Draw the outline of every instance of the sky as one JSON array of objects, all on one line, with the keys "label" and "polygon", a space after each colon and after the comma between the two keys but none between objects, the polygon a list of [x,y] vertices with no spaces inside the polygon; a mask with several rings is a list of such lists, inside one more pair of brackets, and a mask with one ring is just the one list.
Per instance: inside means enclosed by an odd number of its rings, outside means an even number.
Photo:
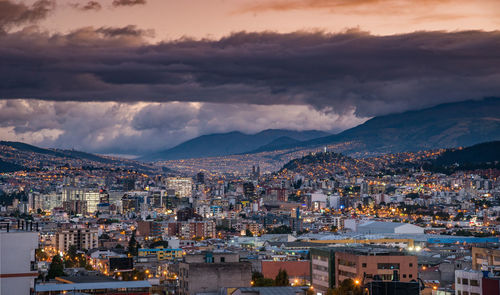
[{"label": "sky", "polygon": [[233,131],[252,133],[271,128],[302,130],[316,129],[335,133],[359,125],[371,117],[434,106],[438,104],[500,95],[500,0],[271,0],[261,1],[239,0],[103,0],[99,1],[47,0],[26,1],[0,0],[0,139],[25,142],[45,147],[71,148],[103,154],[143,154],[170,147],[199,135]]}]

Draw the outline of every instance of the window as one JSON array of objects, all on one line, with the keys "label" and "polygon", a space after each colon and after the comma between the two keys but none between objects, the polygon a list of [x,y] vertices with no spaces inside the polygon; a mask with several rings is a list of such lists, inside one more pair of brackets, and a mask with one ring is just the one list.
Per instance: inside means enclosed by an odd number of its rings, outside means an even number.
[{"label": "window", "polygon": [[412,274],[409,274],[409,278],[412,278],[413,277]]},{"label": "window", "polygon": [[470,285],[473,286],[479,286],[479,284],[478,280],[472,280],[471,278],[470,283]]},{"label": "window", "polygon": [[461,278],[459,277],[457,277],[457,284],[461,284]]},{"label": "window", "polygon": [[403,274],[403,278],[406,278],[408,276],[405,274]]},{"label": "window", "polygon": [[413,263],[409,263],[409,267],[413,267]]},{"label": "window", "polygon": [[378,269],[400,269],[400,264],[398,263],[378,263],[377,266]]},{"label": "window", "polygon": [[225,257],[221,257],[220,260],[221,263],[225,262]]},{"label": "window", "polygon": [[366,263],[362,263],[362,267],[366,268],[367,266],[367,264]]},{"label": "window", "polygon": [[468,285],[468,279],[467,278],[463,278],[462,280],[462,284],[464,285]]}]

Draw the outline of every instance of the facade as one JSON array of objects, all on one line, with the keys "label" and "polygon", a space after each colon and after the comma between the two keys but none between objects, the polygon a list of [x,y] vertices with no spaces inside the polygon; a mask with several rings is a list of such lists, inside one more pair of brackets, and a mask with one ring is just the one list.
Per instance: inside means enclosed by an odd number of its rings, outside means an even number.
[{"label": "facade", "polygon": [[182,198],[191,197],[192,193],[192,189],[193,181],[191,178],[175,177],[168,177],[166,180],[166,185],[168,189],[172,189],[175,190],[175,194],[179,197]]},{"label": "facade", "polygon": [[222,288],[227,287],[251,287],[252,268],[250,262],[240,262],[238,253],[217,253],[207,252],[202,254],[186,256],[184,262],[179,263],[179,290],[178,294],[183,295],[193,295],[198,293],[217,292]]},{"label": "facade", "polygon": [[336,286],[346,279],[358,280],[367,282],[372,280],[378,276],[383,281],[390,281],[397,280],[403,282],[408,282],[418,278],[418,261],[416,256],[405,255],[404,253],[382,249],[371,249],[361,248],[359,249],[339,251],[335,253],[335,270]]},{"label": "facade", "polygon": [[182,223],[180,226],[180,236],[186,239],[201,238],[215,238],[216,234],[216,229],[215,222],[211,221],[189,221],[191,222]]},{"label": "facade", "polygon": [[311,284],[315,289],[318,293],[325,294],[329,289],[334,288],[335,280],[334,264],[335,252],[334,248],[311,248],[310,252],[311,256]]},{"label": "facade", "polygon": [[38,275],[36,268],[35,257],[35,251],[38,247],[38,232],[15,231],[7,232],[0,232],[0,294],[19,295],[31,294],[30,290],[34,288],[35,280]]},{"label": "facade", "polygon": [[162,234],[162,227],[161,223],[153,221],[139,221],[138,224],[137,228],[137,232],[138,236],[161,236]]},{"label": "facade", "polygon": [[418,278],[418,261],[416,256],[405,255],[404,253],[386,248],[370,248],[333,247],[327,248],[311,249],[311,282],[315,289],[320,293],[325,294],[329,288],[333,288],[337,286],[346,279],[358,280],[366,283],[375,280],[389,281],[396,280],[403,282],[409,282]]},{"label": "facade", "polygon": [[74,229],[60,229],[56,234],[56,247],[58,251],[66,252],[71,245],[76,245],[77,249],[92,249],[98,247],[98,232],[97,228],[76,228]]},{"label": "facade", "polygon": [[269,278],[274,279],[280,270],[282,269],[286,271],[289,277],[290,284],[295,285],[304,285],[310,282],[310,260],[287,261],[283,261],[263,260],[261,263],[261,272],[265,278]]},{"label": "facade", "polygon": [[482,283],[483,273],[479,271],[471,270],[455,270],[455,295],[483,295],[482,288]]},{"label": "facade", "polygon": [[138,250],[138,256],[141,257],[152,255],[156,255],[158,260],[172,260],[179,259],[183,257],[183,250],[181,249],[158,248],[157,248],[142,248]]},{"label": "facade", "polygon": [[62,202],[79,201],[86,202],[86,213],[93,213],[97,210],[97,206],[100,201],[100,192],[91,190],[84,188],[68,187],[64,187],[62,191]]},{"label": "facade", "polygon": [[475,270],[500,270],[500,249],[486,248],[472,247],[472,268]]}]

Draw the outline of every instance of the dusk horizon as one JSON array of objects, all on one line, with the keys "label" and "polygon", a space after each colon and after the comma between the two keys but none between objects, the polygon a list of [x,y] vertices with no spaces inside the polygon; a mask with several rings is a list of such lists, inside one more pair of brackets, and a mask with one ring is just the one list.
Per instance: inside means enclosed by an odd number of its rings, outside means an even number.
[{"label": "dusk horizon", "polygon": [[0,0],[0,295],[102,294],[126,295],[500,295],[500,0]]}]

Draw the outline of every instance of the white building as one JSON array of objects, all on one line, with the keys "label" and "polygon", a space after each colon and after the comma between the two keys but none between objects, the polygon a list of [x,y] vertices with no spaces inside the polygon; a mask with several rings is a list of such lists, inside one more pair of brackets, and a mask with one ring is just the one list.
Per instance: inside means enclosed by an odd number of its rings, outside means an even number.
[{"label": "white building", "polygon": [[471,270],[455,270],[455,295],[483,295],[482,288],[482,282],[483,274],[481,271]]},{"label": "white building", "polygon": [[356,232],[366,234],[390,233],[413,234],[424,234],[424,228],[414,225],[408,223],[386,222],[374,221],[370,221],[357,225]]},{"label": "white building", "polygon": [[0,294],[19,295],[31,294],[30,289],[34,288],[35,279],[38,275],[35,265],[35,251],[38,247],[38,232],[14,231],[8,232],[4,231],[0,233]]}]

